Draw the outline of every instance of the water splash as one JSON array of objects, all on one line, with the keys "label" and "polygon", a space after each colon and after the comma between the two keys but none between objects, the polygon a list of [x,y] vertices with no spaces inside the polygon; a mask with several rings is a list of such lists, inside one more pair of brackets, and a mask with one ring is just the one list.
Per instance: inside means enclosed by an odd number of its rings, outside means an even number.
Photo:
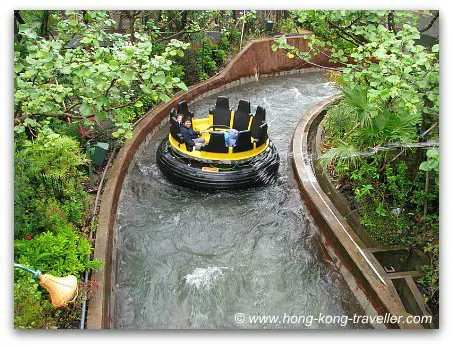
[{"label": "water splash", "polygon": [[198,289],[204,289],[209,290],[212,286],[214,284],[223,277],[222,269],[227,269],[227,267],[208,266],[208,268],[196,268],[192,273],[185,276],[186,284],[197,288]]}]

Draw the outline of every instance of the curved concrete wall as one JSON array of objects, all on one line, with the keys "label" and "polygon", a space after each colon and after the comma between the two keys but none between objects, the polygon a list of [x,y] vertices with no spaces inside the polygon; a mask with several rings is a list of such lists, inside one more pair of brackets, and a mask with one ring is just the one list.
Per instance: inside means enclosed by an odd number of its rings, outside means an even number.
[{"label": "curved concrete wall", "polygon": [[[95,296],[89,303],[87,322],[87,329],[106,329],[110,328],[111,295],[113,290],[112,275],[112,269],[114,269],[114,226],[119,198],[123,182],[130,164],[141,143],[145,140],[146,136],[161,124],[168,116],[170,109],[183,100],[190,102],[202,97],[254,79],[256,74],[261,77],[302,71],[313,66],[296,59],[289,59],[283,51],[272,52],[271,47],[274,42],[272,37],[249,42],[228,65],[221,73],[205,81],[191,87],[188,91],[177,93],[170,102],[161,104],[147,113],[145,117],[135,128],[131,139],[127,141],[118,154],[108,173],[108,180],[105,187],[100,207],[98,226],[96,236],[94,256],[105,263],[104,267],[93,274],[99,284],[99,289]],[[288,37],[288,43],[297,47],[301,50],[308,50],[308,41],[301,36]],[[325,56],[319,55],[311,61],[318,65],[334,67],[335,65],[329,62]]]},{"label": "curved concrete wall", "polygon": [[316,138],[318,125],[325,115],[325,108],[338,100],[342,95],[336,95],[316,105],[303,115],[294,133],[292,145],[294,171],[299,184],[302,197],[323,233],[324,246],[342,272],[348,284],[362,305],[366,314],[372,316],[389,314],[402,317],[401,323],[381,325],[382,328],[422,328],[421,324],[403,324],[404,319],[410,315],[406,310],[391,280],[373,256],[353,230],[334,204],[322,188],[317,180],[316,173],[312,160],[316,151]]}]

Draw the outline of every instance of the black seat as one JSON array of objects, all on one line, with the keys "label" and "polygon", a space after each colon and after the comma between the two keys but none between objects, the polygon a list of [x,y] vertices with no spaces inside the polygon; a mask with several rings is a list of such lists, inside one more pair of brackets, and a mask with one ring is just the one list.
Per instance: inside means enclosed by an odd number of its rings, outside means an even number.
[{"label": "black seat", "polygon": [[225,144],[225,140],[224,133],[222,132],[217,131],[213,131],[210,136],[209,143],[203,147],[202,148],[203,151],[205,151],[217,153],[228,153],[229,149],[228,148]]},{"label": "black seat", "polygon": [[184,116],[190,116],[192,119],[194,115],[194,113],[190,111],[189,110],[188,105],[186,101],[184,101],[186,100],[182,101],[178,104],[177,111],[178,114],[182,114]]},{"label": "black seat", "polygon": [[268,126],[266,122],[264,122],[264,123],[260,125],[258,129],[258,133],[257,138],[255,138],[257,148],[263,144],[267,141],[268,137]]},{"label": "black seat", "polygon": [[251,115],[250,108],[251,110],[250,103],[250,102],[242,100],[240,100],[239,103],[237,110],[235,111],[233,123],[233,128],[239,131],[246,130],[248,130],[248,127]]},{"label": "black seat", "polygon": [[225,128],[229,128],[231,119],[230,100],[225,96],[219,96],[215,104],[215,108],[213,110],[209,110],[209,113],[213,115],[213,119],[212,123],[214,130],[217,127]]},{"label": "black seat", "polygon": [[229,97],[219,96],[216,101],[215,109],[216,108],[228,110],[230,109],[229,104]]},{"label": "black seat", "polygon": [[231,115],[231,111],[229,107],[229,101],[228,97],[219,96],[216,101],[216,105],[214,109],[209,111],[213,116],[213,128],[216,128],[216,126],[224,128],[229,128],[230,126]]},{"label": "black seat", "polygon": [[210,113],[213,114],[213,127],[219,126],[223,128],[229,128],[230,126],[231,114],[231,110],[220,109],[214,108],[216,109],[211,110]]},{"label": "black seat", "polygon": [[253,138],[258,138],[258,134],[259,128],[265,121],[266,110],[260,106],[258,106],[255,114],[252,118],[252,122],[250,127],[251,133]]},{"label": "black seat", "polygon": [[249,114],[251,113],[251,106],[249,101],[241,100],[240,99],[238,106],[237,111],[240,111]]},{"label": "black seat", "polygon": [[233,153],[246,151],[254,149],[253,148],[253,144],[251,140],[251,131],[249,130],[242,130],[244,131],[239,131],[238,136],[235,147],[233,147]]},{"label": "black seat", "polygon": [[184,143],[184,138],[181,133],[180,130],[180,126],[176,118],[174,117],[173,116],[170,120],[170,130],[171,136],[181,144],[182,143]]}]

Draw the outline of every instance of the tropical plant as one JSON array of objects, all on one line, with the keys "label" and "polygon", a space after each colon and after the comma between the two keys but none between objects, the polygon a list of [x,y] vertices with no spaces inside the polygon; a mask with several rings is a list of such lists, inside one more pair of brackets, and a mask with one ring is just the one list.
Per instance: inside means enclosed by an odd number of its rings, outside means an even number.
[{"label": "tropical plant", "polygon": [[55,227],[55,232],[45,232],[29,239],[17,239],[14,244],[15,256],[16,262],[42,271],[57,276],[65,276],[71,274],[78,275],[87,270],[96,269],[102,264],[97,260],[90,261],[90,257],[92,249],[88,240],[84,237],[80,237],[74,232],[72,224],[63,224]]},{"label": "tropical plant", "polygon": [[[174,89],[187,89],[178,77],[173,77],[169,74],[173,57],[182,55],[188,44],[172,39],[161,55],[153,55],[153,45],[146,34],[135,33],[133,45],[129,36],[107,32],[114,24],[105,11],[67,11],[63,14],[56,12],[51,15],[58,21],[52,29],[54,38],[46,39],[38,35],[35,24],[20,24],[16,44],[14,58],[15,80],[15,117],[16,131],[23,131],[23,126],[34,127],[33,121],[40,121],[48,117],[78,120],[89,126],[96,120],[115,117],[115,110],[132,105],[141,108],[143,96],[149,95],[155,100],[168,101]],[[118,135],[131,136],[129,123],[114,120],[118,127]]]},{"label": "tropical plant", "polygon": [[369,119],[382,117],[376,121],[380,123],[387,118],[386,110],[400,119],[404,117],[420,117],[422,126],[429,126],[438,120],[439,107],[439,44],[429,49],[417,44],[416,40],[420,38],[419,32],[414,25],[417,17],[410,11],[296,11],[291,13],[303,27],[314,31],[313,35],[304,35],[308,41],[309,51],[302,51],[288,44],[285,36],[276,38],[272,50],[285,49],[289,58],[299,58],[310,64],[313,56],[320,55],[326,56],[330,61],[338,64],[342,72],[342,79],[350,89],[366,89]]},{"label": "tropical plant", "polygon": [[28,275],[26,276],[19,276],[14,283],[14,327],[17,329],[40,329],[49,328],[55,325],[55,320],[53,319],[51,314],[52,308],[50,301],[44,299],[44,295],[40,290],[38,282]]}]

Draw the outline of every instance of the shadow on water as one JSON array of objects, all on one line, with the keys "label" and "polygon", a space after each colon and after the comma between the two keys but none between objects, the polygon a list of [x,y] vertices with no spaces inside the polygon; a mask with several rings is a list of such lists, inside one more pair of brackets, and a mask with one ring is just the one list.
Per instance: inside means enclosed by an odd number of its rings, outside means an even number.
[{"label": "shadow on water", "polygon": [[[308,109],[336,92],[332,84],[324,80],[321,72],[272,78],[239,86],[220,93],[229,96],[233,110],[240,99],[251,100],[253,113],[258,105],[266,107],[269,134],[281,157],[278,181],[274,185],[239,191],[209,193],[193,191],[171,184],[162,175],[155,163],[155,153],[160,141],[167,135],[167,129],[163,129],[153,136],[136,157],[124,184],[119,203],[116,231],[118,235],[116,301],[113,323],[115,328],[143,329],[182,328],[286,328],[293,329],[316,328],[364,328],[350,323],[344,327],[337,324],[313,324],[307,328],[304,324],[279,323],[235,323],[235,314],[239,312],[249,315],[315,315],[351,315],[363,312],[338,270],[323,254],[316,229],[300,197],[289,160],[290,141],[301,115]],[[194,103],[191,107],[197,116],[203,117],[214,104],[217,94]]]}]

